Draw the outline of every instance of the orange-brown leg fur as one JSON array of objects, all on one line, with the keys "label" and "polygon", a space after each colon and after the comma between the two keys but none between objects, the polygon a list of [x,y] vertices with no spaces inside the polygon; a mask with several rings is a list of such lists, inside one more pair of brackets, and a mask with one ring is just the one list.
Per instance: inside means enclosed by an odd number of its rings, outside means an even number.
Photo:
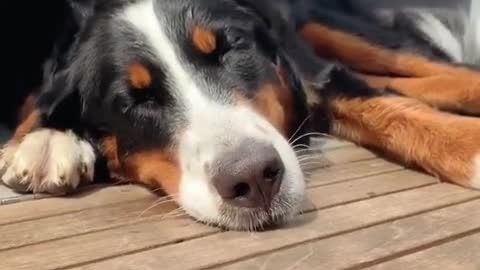
[{"label": "orange-brown leg fur", "polygon": [[41,121],[40,117],[40,113],[36,110],[34,110],[29,113],[17,127],[9,143],[19,143],[26,135],[34,130],[40,126]]},{"label": "orange-brown leg fur", "polygon": [[314,48],[317,55],[326,59],[337,60],[354,69],[361,73],[403,77],[421,77],[436,76],[441,74],[446,75],[451,75],[467,79],[478,78],[480,72],[475,71],[462,67],[453,66],[446,63],[436,62],[421,56],[406,52],[401,52],[384,48],[378,45],[373,44],[362,38],[353,34],[340,31],[318,23],[307,23],[301,28],[300,33],[304,40]]},{"label": "orange-brown leg fur", "polygon": [[369,98],[338,98],[330,103],[333,120],[332,132],[336,135],[366,146],[372,147],[408,164],[416,164],[428,172],[441,178],[468,187],[480,188],[474,181],[479,181],[475,171],[479,165],[475,163],[480,156],[480,119],[460,116],[440,112],[416,100],[402,97],[384,97],[380,96]]},{"label": "orange-brown leg fur", "polygon": [[480,115],[480,77],[463,79],[448,75],[442,75],[423,78],[399,78],[382,76],[360,75],[370,86],[380,89],[387,87],[393,89],[406,96],[418,99],[432,106],[442,110],[472,115]]}]

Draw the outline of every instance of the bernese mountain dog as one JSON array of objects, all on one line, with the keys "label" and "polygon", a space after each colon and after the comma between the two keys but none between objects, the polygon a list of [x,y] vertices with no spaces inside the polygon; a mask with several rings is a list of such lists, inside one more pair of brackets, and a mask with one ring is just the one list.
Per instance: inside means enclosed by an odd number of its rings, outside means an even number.
[{"label": "bernese mountain dog", "polygon": [[480,60],[480,9],[478,0],[453,1],[289,0],[51,0],[28,3],[18,1],[7,9],[12,17],[6,36],[7,71],[1,99],[2,120],[15,130],[1,152],[0,173],[3,184],[22,192],[62,194],[73,191],[82,184],[103,179],[118,179],[161,190],[176,200],[187,213],[197,220],[231,229],[253,229],[272,224],[281,224],[297,213],[304,199],[305,182],[296,152],[297,146],[309,144],[310,134],[325,133],[370,148],[405,165],[411,165],[440,178],[469,188],[480,188],[480,72],[475,66]]}]

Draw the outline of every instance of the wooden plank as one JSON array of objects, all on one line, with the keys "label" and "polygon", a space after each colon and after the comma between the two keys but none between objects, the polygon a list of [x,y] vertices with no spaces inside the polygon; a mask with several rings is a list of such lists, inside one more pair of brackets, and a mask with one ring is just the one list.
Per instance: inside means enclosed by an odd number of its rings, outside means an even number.
[{"label": "wooden plank", "polygon": [[138,224],[120,228],[61,240],[32,246],[0,252],[0,269],[5,270],[20,270],[25,269],[36,270],[59,269],[80,263],[111,257],[130,251],[146,249],[174,243],[184,239],[188,239],[193,235],[199,237],[213,233],[218,231],[218,229],[193,222],[189,219],[168,219],[154,218],[151,222]]},{"label": "wooden plank", "polygon": [[[414,252],[423,247],[431,246],[445,239],[455,237],[476,230],[480,229],[480,199],[470,202],[395,221],[327,239],[306,244],[248,260],[219,268],[225,270],[258,269],[270,270],[283,269],[295,266],[295,269],[360,269],[364,266],[403,254]],[[386,269],[403,269],[408,265],[408,269],[427,269],[422,265],[414,265],[397,263],[403,267]],[[454,269],[447,267],[442,267],[438,264],[436,269]],[[463,250],[468,250],[469,246],[464,246]],[[449,253],[443,253],[449,257]]]},{"label": "wooden plank", "polygon": [[1,206],[0,209],[0,225],[9,224],[52,216],[70,213],[87,209],[100,207],[125,202],[131,202],[136,200],[152,198],[158,198],[145,189],[137,186],[129,185],[122,186],[115,186],[100,188],[91,188],[77,194],[66,197],[59,197],[46,199],[35,201],[31,201]]},{"label": "wooden plank", "polygon": [[314,170],[310,173],[307,180],[310,187],[329,185],[349,180],[355,179],[403,170],[404,168],[397,164],[380,159],[374,159],[370,160],[367,160],[331,166]]},{"label": "wooden plank", "polygon": [[431,185],[437,183],[437,180],[427,175],[406,170],[396,172],[374,176],[344,182],[334,185],[323,186],[312,188],[308,191],[307,199],[311,199],[311,202],[306,202],[304,208],[308,210],[320,209],[372,198],[405,190]]},{"label": "wooden plank", "polygon": [[298,216],[296,220],[281,228],[256,234],[250,234],[239,232],[227,232],[168,246],[107,260],[94,264],[81,266],[74,269],[123,269],[158,269],[158,267],[166,267],[171,270],[178,269],[196,269],[216,266],[237,260],[283,248],[360,229],[416,214],[480,197],[480,193],[454,186],[442,184],[363,201]]},{"label": "wooden plank", "polygon": [[[86,233],[85,228],[91,231],[102,229],[103,231],[92,233],[85,236],[75,237],[76,240],[65,239],[42,244],[42,249],[49,250],[62,249],[61,256],[68,259],[68,263],[81,263],[85,257],[79,257],[76,249],[85,249],[90,251],[87,258],[96,259],[107,258],[119,253],[129,253],[136,250],[165,244],[155,237],[151,237],[153,231],[152,227],[163,227],[160,222],[134,225],[135,230],[145,232],[145,236],[137,236],[129,239],[129,245],[119,249],[103,249],[107,242],[115,242],[119,235],[129,235],[133,226],[116,228],[108,231],[104,231],[108,227],[119,223],[112,222],[108,213],[107,225],[95,216],[101,216],[104,212],[91,215],[91,210],[83,213],[78,213],[77,219],[87,224],[80,227],[78,222],[57,225],[54,223],[73,219],[63,216],[59,216],[54,219],[38,220],[26,223],[15,224],[11,226],[9,231],[4,233],[6,236],[0,245],[6,246],[31,244],[41,241],[53,240],[59,233],[64,237],[78,233],[79,227],[84,229],[81,233]],[[313,205],[320,207],[327,207],[353,200],[357,201],[372,195],[369,193],[382,194],[432,183],[432,178],[420,174],[409,177],[403,181],[396,181],[396,174],[390,177],[388,175],[383,178],[378,176],[367,179],[356,180],[354,184],[339,186],[337,190],[329,189],[318,188],[313,190],[309,190],[311,202],[305,206],[311,211]],[[28,259],[31,254],[37,254],[37,247],[28,247],[12,250],[12,253],[29,254],[21,260],[33,263],[32,259]],[[186,237],[195,238],[200,236],[206,230],[197,230],[193,227],[190,235],[178,234],[177,237]],[[56,258],[44,257],[57,264],[56,267],[60,267],[65,262]],[[348,196],[330,196],[332,192],[336,192],[343,189]],[[74,244],[73,253],[67,254],[63,248]],[[391,186],[383,182],[395,181]],[[105,212],[111,212],[110,208],[106,208]],[[127,214],[118,214],[123,217]],[[51,255],[56,257],[56,252]],[[35,232],[33,238],[31,232]],[[145,241],[148,237],[151,241]],[[78,238],[84,239],[81,242]],[[52,229],[43,229],[47,227]],[[209,228],[208,232],[212,232]],[[78,244],[83,242],[86,244]]]},{"label": "wooden plank", "polygon": [[410,269],[435,270],[476,270],[480,269],[480,233],[478,233],[473,235],[442,245],[395,260],[366,269],[373,270],[394,270],[405,269],[405,265]]},{"label": "wooden plank", "polygon": [[369,160],[377,158],[377,155],[371,151],[363,148],[357,147],[343,147],[329,151],[325,151],[315,152],[307,156],[309,157],[303,156],[299,158],[302,168],[308,172],[315,169],[341,164],[360,161],[365,160]]},{"label": "wooden plank", "polygon": [[349,147],[354,146],[356,145],[351,142],[347,141],[338,139],[316,137],[318,138],[312,138],[310,144],[312,149],[318,149],[324,151],[326,151],[344,147]]},{"label": "wooden plank", "polygon": [[154,204],[156,200],[152,198],[132,202],[117,204],[107,207],[102,207],[56,216],[0,226],[0,234],[3,238],[0,242],[0,251],[13,248],[51,240],[64,238],[76,235],[99,231],[144,221],[153,216],[161,216],[166,214],[179,207],[172,202],[160,205],[148,211],[143,212]]}]

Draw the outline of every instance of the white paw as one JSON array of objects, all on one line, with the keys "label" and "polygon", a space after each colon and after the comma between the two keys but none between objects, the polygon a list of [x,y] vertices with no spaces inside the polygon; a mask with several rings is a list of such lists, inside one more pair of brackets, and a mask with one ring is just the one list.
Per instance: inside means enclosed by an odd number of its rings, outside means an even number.
[{"label": "white paw", "polygon": [[480,189],[480,154],[478,154],[475,159],[474,162],[474,172],[473,177],[471,181],[471,186],[476,189]]},{"label": "white paw", "polygon": [[81,140],[71,131],[61,132],[49,129],[45,129],[29,133],[19,144],[8,144],[0,153],[0,178],[6,186],[18,191],[25,192],[63,194],[78,187],[81,181],[92,181],[94,172],[95,155],[92,147],[88,142]]}]

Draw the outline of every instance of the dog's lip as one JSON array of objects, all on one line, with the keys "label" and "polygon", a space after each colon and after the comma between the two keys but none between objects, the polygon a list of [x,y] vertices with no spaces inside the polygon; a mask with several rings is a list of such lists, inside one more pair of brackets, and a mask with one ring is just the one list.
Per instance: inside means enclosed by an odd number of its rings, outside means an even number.
[{"label": "dog's lip", "polygon": [[[296,207],[286,206],[280,208],[280,205],[274,204],[267,210],[262,207],[256,208],[245,208],[232,206],[225,204],[222,207],[228,211],[223,212],[221,218],[215,222],[211,223],[215,226],[229,230],[252,231],[262,231],[271,228],[280,226],[286,223],[296,210]],[[222,222],[226,220],[234,220],[234,223]]]}]

